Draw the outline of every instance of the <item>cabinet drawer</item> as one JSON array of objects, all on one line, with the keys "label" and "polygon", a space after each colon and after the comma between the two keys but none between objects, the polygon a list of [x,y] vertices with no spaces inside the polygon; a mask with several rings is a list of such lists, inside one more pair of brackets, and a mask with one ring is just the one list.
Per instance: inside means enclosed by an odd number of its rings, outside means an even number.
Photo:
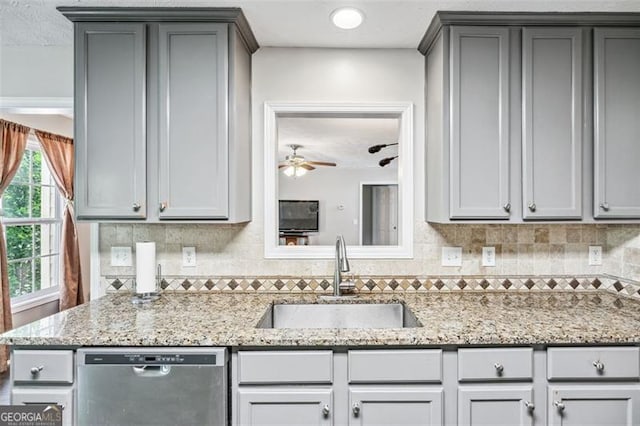
[{"label": "cabinet drawer", "polygon": [[496,349],[492,348],[470,348],[458,350],[458,381],[531,380],[533,376],[533,348],[500,348]]},{"label": "cabinet drawer", "polygon": [[573,380],[577,379],[592,380],[625,379],[636,380],[640,379],[640,348],[634,347],[591,347],[587,348],[547,348],[547,374],[549,380]]},{"label": "cabinet drawer", "polygon": [[333,382],[333,353],[329,350],[324,351],[242,351],[238,353],[238,379],[240,384],[275,383],[298,383],[329,384]]},{"label": "cabinet drawer", "polygon": [[12,368],[13,382],[23,382],[68,383],[73,383],[73,351],[67,350],[17,350],[13,351]]},{"label": "cabinet drawer", "polygon": [[351,350],[348,354],[348,369],[349,383],[396,383],[419,382],[431,382],[440,383],[442,379],[442,350]]}]

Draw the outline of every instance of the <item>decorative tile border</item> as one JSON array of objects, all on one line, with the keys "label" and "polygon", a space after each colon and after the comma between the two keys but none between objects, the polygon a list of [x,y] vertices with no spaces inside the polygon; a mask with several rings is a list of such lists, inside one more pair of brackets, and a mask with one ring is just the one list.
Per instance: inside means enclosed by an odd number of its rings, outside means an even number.
[{"label": "decorative tile border", "polygon": [[[487,290],[516,291],[542,291],[557,290],[564,291],[603,290],[630,297],[640,300],[640,283],[608,275],[595,276],[539,276],[535,277],[523,276],[434,276],[355,277],[356,292],[369,294],[374,293],[437,291],[483,291]],[[212,277],[190,276],[165,276],[160,283],[161,290],[199,292],[277,292],[300,293],[329,293],[333,292],[332,277]],[[103,286],[110,292],[134,290],[134,276],[128,276],[102,276]]]}]

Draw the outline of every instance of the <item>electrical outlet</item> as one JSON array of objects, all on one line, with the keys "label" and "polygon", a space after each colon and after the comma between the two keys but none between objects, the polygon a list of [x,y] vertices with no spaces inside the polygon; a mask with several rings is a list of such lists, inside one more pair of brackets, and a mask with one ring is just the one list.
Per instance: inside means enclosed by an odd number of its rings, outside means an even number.
[{"label": "electrical outlet", "polygon": [[111,266],[124,266],[122,267],[132,266],[132,247],[111,247]]},{"label": "electrical outlet", "polygon": [[196,248],[194,247],[183,247],[182,250],[182,266],[185,267],[195,267],[196,265]]},{"label": "electrical outlet", "polygon": [[588,264],[591,266],[598,266],[602,265],[602,247],[600,246],[589,246],[589,255]]},{"label": "electrical outlet", "polygon": [[496,262],[495,247],[490,246],[492,247],[483,247],[482,250],[482,266],[489,267],[494,267],[496,266]]},{"label": "electrical outlet", "polygon": [[442,266],[458,266],[458,267],[462,266],[462,247],[442,247],[442,260],[441,262]]}]

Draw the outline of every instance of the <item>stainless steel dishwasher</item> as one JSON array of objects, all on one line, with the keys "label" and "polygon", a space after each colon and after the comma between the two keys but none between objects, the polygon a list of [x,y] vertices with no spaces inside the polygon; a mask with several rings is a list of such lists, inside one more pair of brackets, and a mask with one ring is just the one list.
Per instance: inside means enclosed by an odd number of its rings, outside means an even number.
[{"label": "stainless steel dishwasher", "polygon": [[224,426],[228,424],[227,405],[227,352],[225,348],[90,348],[77,350],[77,425],[120,425],[124,426],[147,425],[198,425]]}]

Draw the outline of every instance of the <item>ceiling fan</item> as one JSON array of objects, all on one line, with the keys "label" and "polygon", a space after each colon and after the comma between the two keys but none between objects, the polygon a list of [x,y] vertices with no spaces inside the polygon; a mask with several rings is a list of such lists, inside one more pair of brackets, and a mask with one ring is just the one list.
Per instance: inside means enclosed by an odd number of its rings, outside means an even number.
[{"label": "ceiling fan", "polygon": [[[372,146],[367,149],[370,154],[374,154],[378,152],[387,147],[394,146],[398,145],[398,143],[391,143],[387,144],[380,144]],[[400,156],[396,155],[394,156],[388,157],[381,159],[378,163],[380,167],[384,167],[391,163],[394,160]]]},{"label": "ceiling fan", "polygon": [[302,176],[308,171],[313,170],[318,166],[326,166],[335,167],[336,163],[331,162],[313,161],[308,161],[301,155],[297,155],[297,150],[304,147],[297,144],[286,145],[292,149],[292,154],[286,156],[284,161],[278,165],[279,170],[284,168],[283,173],[288,176],[293,176],[297,177]]}]

